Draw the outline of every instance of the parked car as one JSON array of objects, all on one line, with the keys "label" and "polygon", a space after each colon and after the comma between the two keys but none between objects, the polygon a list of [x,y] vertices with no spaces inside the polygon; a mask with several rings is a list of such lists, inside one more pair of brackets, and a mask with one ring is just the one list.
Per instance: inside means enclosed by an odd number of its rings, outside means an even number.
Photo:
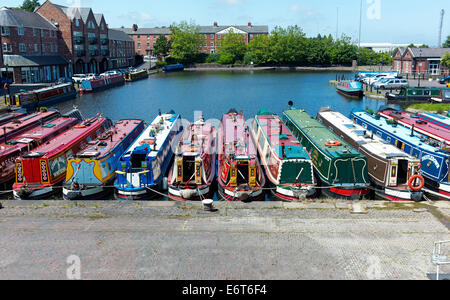
[{"label": "parked car", "polygon": [[121,75],[122,73],[120,71],[116,70],[112,70],[105,72],[101,74],[100,75],[100,76],[104,76],[106,77],[116,75]]},{"label": "parked car", "polygon": [[68,77],[62,77],[55,81],[56,84],[71,83],[73,83],[73,79]]},{"label": "parked car", "polygon": [[389,78],[385,79],[375,83],[373,86],[376,88],[385,89],[395,89],[404,87],[408,86],[408,80],[404,79],[396,78]]},{"label": "parked car", "polygon": [[73,82],[76,83],[80,83],[84,80],[88,80],[93,79],[96,77],[95,74],[74,74],[72,77]]},{"label": "parked car", "polygon": [[446,77],[444,77],[439,79],[439,83],[441,84],[445,84],[450,83],[450,76]]}]

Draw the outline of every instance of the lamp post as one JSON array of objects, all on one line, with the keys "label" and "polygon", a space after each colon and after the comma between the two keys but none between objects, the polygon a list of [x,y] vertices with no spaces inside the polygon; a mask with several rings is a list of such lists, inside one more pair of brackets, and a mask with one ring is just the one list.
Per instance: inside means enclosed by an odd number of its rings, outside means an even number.
[{"label": "lamp post", "polygon": [[421,73],[421,69],[422,61],[421,63],[422,53],[422,49],[419,49],[419,61],[418,65],[419,69],[418,77],[419,75],[418,82],[418,87],[421,87],[420,83],[421,83],[420,79]]}]

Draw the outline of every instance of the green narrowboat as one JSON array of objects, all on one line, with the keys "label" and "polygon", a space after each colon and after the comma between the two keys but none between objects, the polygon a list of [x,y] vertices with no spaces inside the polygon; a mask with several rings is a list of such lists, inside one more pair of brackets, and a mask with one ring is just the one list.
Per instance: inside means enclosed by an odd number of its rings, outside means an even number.
[{"label": "green narrowboat", "polygon": [[338,136],[326,128],[326,127],[303,110],[288,110],[283,113],[283,121],[311,156],[315,172],[323,192],[332,197],[350,199],[360,199],[370,193],[369,192],[370,181],[368,173],[368,165],[367,158],[355,150]]},{"label": "green narrowboat", "polygon": [[439,102],[450,103],[450,88],[432,87],[403,87],[398,94],[390,93],[386,93],[386,99],[393,101],[412,101],[421,102],[433,100]]}]

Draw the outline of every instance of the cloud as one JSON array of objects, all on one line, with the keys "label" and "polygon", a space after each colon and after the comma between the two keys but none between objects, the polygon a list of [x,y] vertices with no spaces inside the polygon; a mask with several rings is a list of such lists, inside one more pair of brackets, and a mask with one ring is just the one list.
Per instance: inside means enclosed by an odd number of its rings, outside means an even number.
[{"label": "cloud", "polygon": [[299,10],[300,8],[298,4],[295,4],[290,7],[290,11],[294,11],[294,12]]},{"label": "cloud", "polygon": [[221,0],[221,2],[227,5],[232,6],[238,6],[244,4],[245,0]]}]

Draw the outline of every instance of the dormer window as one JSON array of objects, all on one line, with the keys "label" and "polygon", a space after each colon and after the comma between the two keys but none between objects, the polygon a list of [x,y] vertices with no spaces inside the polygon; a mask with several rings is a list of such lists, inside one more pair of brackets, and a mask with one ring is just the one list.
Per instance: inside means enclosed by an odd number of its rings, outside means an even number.
[{"label": "dormer window", "polygon": [[75,19],[75,26],[77,27],[81,26],[80,25],[79,19]]}]

